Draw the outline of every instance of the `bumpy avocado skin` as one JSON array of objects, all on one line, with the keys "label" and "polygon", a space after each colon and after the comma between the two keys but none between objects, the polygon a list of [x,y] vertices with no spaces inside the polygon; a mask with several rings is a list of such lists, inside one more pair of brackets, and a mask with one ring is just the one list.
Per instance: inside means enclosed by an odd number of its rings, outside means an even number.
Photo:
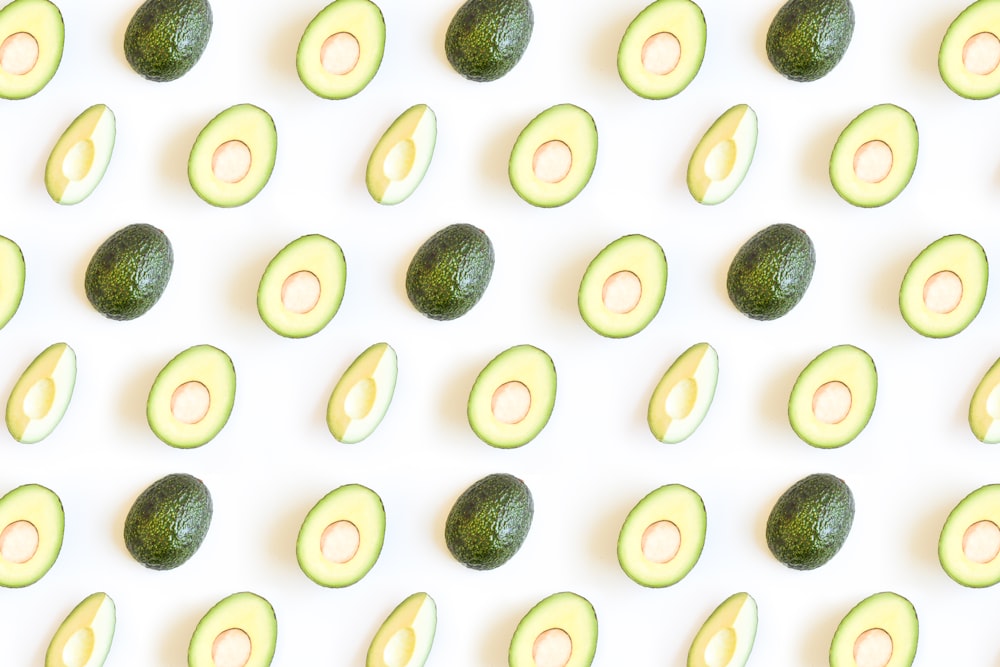
[{"label": "bumpy avocado skin", "polygon": [[407,295],[413,306],[424,315],[435,320],[452,320],[464,315],[481,299],[491,279],[495,260],[494,249],[489,237],[480,229],[468,223],[455,223],[440,230],[425,241],[415,253],[407,270],[405,284]]},{"label": "bumpy avocado skin", "polygon": [[771,64],[781,74],[792,81],[807,82],[816,80],[826,75],[840,62],[850,44],[855,23],[855,13],[850,0],[789,0],[775,15],[769,27],[766,38],[766,52]]},{"label": "bumpy avocado skin", "polygon": [[134,223],[118,230],[104,241],[95,252],[87,267],[84,281],[87,298],[96,310],[110,319],[121,321],[135,319],[150,310],[163,294],[172,272],[173,262],[173,252],[171,243],[163,231],[146,223]]},{"label": "bumpy avocado skin", "polygon": [[445,40],[445,51],[449,62],[456,71],[467,79],[479,82],[493,81],[507,74],[521,58],[529,43],[534,23],[533,10],[529,0],[467,0],[456,12],[447,29]]},{"label": "bumpy avocado skin", "polygon": [[816,473],[804,477],[786,490],[773,506],[766,525],[766,540],[769,548],[777,560],[790,568],[798,570],[809,570],[817,568],[826,563],[841,549],[851,529],[855,512],[854,496],[847,484],[840,478],[828,473]]},{"label": "bumpy avocado skin", "polygon": [[815,267],[816,257],[814,245],[804,230],[787,223],[776,223],[757,232],[738,250],[729,267],[727,278],[727,291],[732,302],[742,313],[755,320],[773,320],[787,314],[803,297],[811,281]]},{"label": "bumpy avocado skin", "polygon": [[150,81],[165,82],[177,79],[191,70],[201,57],[207,46],[213,26],[213,16],[211,6],[207,0],[146,0],[134,13],[126,29],[124,40],[124,51],[128,62],[132,69]]},{"label": "bumpy avocado skin", "polygon": [[521,479],[506,473],[495,473],[482,478],[464,491],[455,502],[446,519],[445,536],[447,547],[457,561],[474,570],[487,570],[494,569],[507,562],[521,547],[528,533],[533,517],[533,498],[527,486]]},{"label": "bumpy avocado skin", "polygon": [[168,570],[178,567],[192,557],[204,540],[212,520],[213,506],[210,492],[201,480],[187,473],[173,473],[161,478],[150,485],[136,498],[125,519],[124,538],[127,549],[136,560],[146,567],[155,570]]}]

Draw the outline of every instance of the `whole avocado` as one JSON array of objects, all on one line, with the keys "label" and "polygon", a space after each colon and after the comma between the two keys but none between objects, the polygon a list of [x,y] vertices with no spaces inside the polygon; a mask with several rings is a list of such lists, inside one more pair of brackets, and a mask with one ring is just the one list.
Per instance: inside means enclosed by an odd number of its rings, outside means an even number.
[{"label": "whole avocado", "polygon": [[533,498],[524,481],[508,473],[493,473],[479,480],[466,489],[455,502],[446,518],[445,535],[447,547],[457,561],[474,570],[488,570],[496,568],[505,563],[520,549],[529,531],[533,516]]},{"label": "whole avocado", "polygon": [[156,570],[168,570],[178,567],[192,557],[201,545],[207,533],[212,519],[213,507],[211,495],[205,484],[199,479],[187,473],[172,473],[152,483],[137,497],[126,516],[123,533],[126,546],[130,554],[145,567]]},{"label": "whole avocado", "polygon": [[468,223],[454,223],[436,232],[419,247],[408,266],[405,281],[406,292],[413,306],[424,315],[434,320],[452,320],[468,312],[481,298],[491,279],[495,260],[494,251],[491,241],[484,231]]},{"label": "whole avocado", "polygon": [[87,298],[97,311],[113,320],[131,320],[147,312],[161,297],[172,273],[173,253],[170,241],[160,229],[146,223],[134,223],[118,230],[104,241],[96,250],[87,267],[84,280]]},{"label": "whole avocado", "polygon": [[840,62],[850,43],[855,23],[855,14],[850,0],[788,0],[777,12],[769,26],[766,38],[766,50],[769,61],[778,72],[790,80],[802,82],[814,81],[826,75]]},{"label": "whole avocado", "polygon": [[455,13],[448,27],[445,38],[445,50],[448,61],[457,72],[467,79],[479,82],[493,81],[507,74],[521,58],[529,43],[534,23],[533,10],[529,0],[467,0]]},{"label": "whole avocado", "polygon": [[768,547],[778,561],[790,568],[798,570],[812,570],[828,562],[841,549],[851,529],[855,511],[853,494],[847,484],[840,478],[828,473],[815,473],[801,479],[786,490],[778,499],[770,512],[766,526],[766,539]]},{"label": "whole avocado", "polygon": [[757,232],[737,251],[730,265],[727,276],[727,291],[732,302],[740,312],[755,320],[772,320],[787,314],[803,297],[811,281],[815,266],[815,247],[806,232],[794,225],[786,223],[775,223]]},{"label": "whole avocado", "polygon": [[177,79],[192,69],[201,57],[207,46],[213,25],[213,14],[208,0],[146,0],[131,17],[124,34],[124,50],[127,61],[134,71],[150,81],[165,82]]}]

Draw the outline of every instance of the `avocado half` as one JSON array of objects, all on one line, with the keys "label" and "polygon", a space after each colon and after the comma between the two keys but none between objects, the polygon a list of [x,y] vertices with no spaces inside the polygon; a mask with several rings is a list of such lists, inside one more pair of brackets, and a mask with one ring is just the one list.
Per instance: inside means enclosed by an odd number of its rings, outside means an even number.
[{"label": "avocado half", "polygon": [[705,18],[701,8],[691,0],[655,0],[638,13],[626,29],[619,45],[617,63],[620,78],[627,87],[641,97],[649,99],[665,99],[677,95],[691,83],[700,69],[705,54],[707,34]]},{"label": "avocado half", "polygon": [[6,237],[0,236],[0,328],[6,325],[15,314],[20,306],[23,297],[26,274],[26,265],[23,253],[19,245],[14,241]]},{"label": "avocado half", "polygon": [[910,667],[913,663],[917,649],[919,629],[917,614],[911,602],[899,594],[889,591],[883,591],[869,596],[857,603],[841,620],[832,638],[829,656],[830,667],[855,667],[859,664],[882,665],[886,667]]},{"label": "avocado half", "polygon": [[221,664],[239,665],[243,667],[267,667],[271,664],[277,643],[277,619],[273,608],[269,601],[256,593],[245,591],[229,595],[215,603],[198,622],[192,634],[188,648],[188,667],[216,667]]},{"label": "avocado half", "polygon": [[52,490],[39,484],[29,483],[14,488],[0,498],[0,586],[8,588],[19,588],[28,586],[40,580],[54,565],[62,548],[65,525],[65,514],[61,500]]},{"label": "avocado half", "polygon": [[369,84],[379,70],[385,50],[386,28],[384,18],[378,6],[369,0],[334,0],[321,9],[307,25],[300,39],[296,54],[296,69],[301,82],[317,96],[327,99],[344,99],[354,96]]},{"label": "avocado half", "polygon": [[982,377],[975,389],[970,400],[968,419],[969,425],[975,437],[983,443],[994,444],[1000,442],[1000,412],[997,408],[1000,404],[1000,358],[998,358]]},{"label": "avocado half", "polygon": [[593,606],[588,599],[574,592],[564,591],[547,596],[535,604],[521,619],[513,632],[508,652],[508,667],[535,667],[541,664],[560,665],[564,667],[588,667],[593,664],[598,640],[598,619]]},{"label": "avocado half", "polygon": [[938,543],[938,556],[941,567],[950,578],[961,585],[972,588],[987,588],[1000,582],[1000,503],[1000,483],[981,486],[968,494],[950,511],[942,527]]},{"label": "avocado half", "polygon": [[961,11],[949,25],[943,36],[938,53],[938,67],[941,78],[950,89],[964,98],[978,100],[990,98],[1000,93],[1000,0],[975,0]]},{"label": "avocado half", "polygon": [[48,0],[13,0],[0,9],[0,98],[15,100],[28,98],[42,90],[54,76],[60,64],[64,49],[65,27],[62,15],[57,6]]}]

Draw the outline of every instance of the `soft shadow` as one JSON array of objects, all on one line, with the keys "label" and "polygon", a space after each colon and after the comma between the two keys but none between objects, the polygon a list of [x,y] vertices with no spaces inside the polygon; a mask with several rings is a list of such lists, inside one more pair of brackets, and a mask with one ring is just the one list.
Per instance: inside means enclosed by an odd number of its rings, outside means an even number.
[{"label": "soft shadow", "polygon": [[582,279],[590,263],[602,248],[595,245],[591,252],[568,258],[556,277],[551,283],[549,290],[550,312],[555,314],[559,317],[566,319],[567,323],[585,328],[585,333],[600,337],[600,335],[590,329],[582,319],[579,309],[577,297]]},{"label": "soft shadow", "polygon": [[[248,325],[261,325],[266,327],[260,319],[257,307],[257,288],[265,269],[270,261],[282,248],[279,243],[274,248],[254,246],[255,257],[245,257],[240,269],[233,274],[229,286],[229,298],[226,306],[231,310],[232,314]],[[289,243],[294,239],[288,239]]]},{"label": "soft shadow", "polygon": [[779,369],[775,363],[777,371],[771,376],[766,390],[760,393],[762,411],[768,421],[780,426],[788,425],[788,398],[792,388],[800,372],[809,363],[810,359],[807,354],[793,366],[790,362]]},{"label": "soft shadow", "polygon": [[512,193],[508,172],[508,159],[517,138],[523,128],[531,121],[530,117],[520,122],[512,122],[505,126],[498,129],[481,152],[481,173],[485,175],[485,180],[499,192]]},{"label": "soft shadow", "polygon": [[161,640],[159,645],[160,659],[156,662],[163,665],[179,664],[184,661],[192,634],[199,621],[207,610],[192,610],[178,617],[171,623],[165,622],[164,630],[161,634]]},{"label": "soft shadow", "polygon": [[[828,187],[830,182],[829,169],[829,157],[840,134],[850,119],[845,119],[837,124],[829,123],[812,134],[810,140],[805,142],[800,157],[800,172],[805,175],[807,181],[824,188]],[[818,155],[823,159],[817,159]]]},{"label": "soft shadow", "polygon": [[[273,526],[273,538],[269,543],[268,557],[273,561],[272,566],[277,571],[284,569],[291,563],[297,563],[295,552],[298,533],[304,519],[312,507],[325,494],[321,493],[314,499],[305,500],[293,508],[286,508],[282,515]],[[299,573],[298,568],[289,568],[294,576]]]},{"label": "soft shadow", "polygon": [[301,12],[294,17],[284,17],[289,19],[272,31],[273,38],[268,53],[268,63],[275,73],[285,79],[297,81],[296,56],[299,42],[306,27],[319,10],[311,12]]},{"label": "soft shadow", "polygon": [[612,21],[608,20],[602,22],[600,28],[591,41],[592,47],[589,51],[589,70],[598,74],[600,78],[605,79],[610,83],[616,85],[621,83],[617,67],[618,51],[621,40],[628,26],[641,10],[637,8],[633,13],[623,12]]},{"label": "soft shadow", "polygon": [[502,614],[498,613],[494,614],[495,620],[492,627],[487,632],[483,633],[484,639],[482,643],[481,665],[498,665],[507,663],[510,644],[510,639],[522,617],[527,613],[527,608],[521,610],[513,608]]},{"label": "soft shadow", "polygon": [[829,652],[831,640],[841,620],[848,610],[845,609],[841,612],[827,611],[822,621],[815,622],[802,639],[800,644],[802,651],[801,657],[803,665],[824,664],[829,660]]},{"label": "soft shadow", "polygon": [[629,512],[642,497],[642,492],[635,497],[627,500],[623,499],[616,507],[608,507],[601,516],[591,523],[592,527],[590,549],[589,547],[590,556],[596,560],[596,564],[606,569],[620,573],[623,578],[628,576],[621,569],[617,554],[617,545],[620,532],[625,519]]},{"label": "soft shadow", "polygon": [[445,423],[461,429],[468,429],[467,407],[469,399],[469,393],[479,373],[489,362],[492,356],[486,352],[483,357],[470,360],[464,364],[461,370],[454,372],[446,390],[442,394],[439,401],[440,411]]},{"label": "soft shadow", "polygon": [[176,133],[163,151],[160,164],[162,173],[161,181],[165,187],[177,191],[172,194],[181,194],[185,196],[192,194],[187,174],[187,166],[192,146],[201,130],[211,119],[211,114],[201,120],[188,122],[188,126]]},{"label": "soft shadow", "polygon": [[[941,79],[937,61],[939,47],[950,24],[957,16],[960,9],[953,7],[949,12],[941,11],[940,15],[927,20],[914,35],[910,53],[920,75],[940,84],[945,85]],[[938,9],[939,5],[934,5],[934,9]],[[933,49],[927,46],[933,44]]]},{"label": "soft shadow", "polygon": [[908,267],[919,251],[919,249],[914,249],[907,255],[901,254],[882,264],[880,271],[881,275],[873,283],[873,317],[884,321],[878,324],[900,322],[899,299],[899,292],[902,281]]},{"label": "soft shadow", "polygon": [[154,380],[160,370],[168,363],[172,355],[166,352],[163,358],[157,363],[148,363],[134,372],[123,385],[117,403],[117,419],[131,427],[148,430],[145,417],[146,413],[146,402]]}]

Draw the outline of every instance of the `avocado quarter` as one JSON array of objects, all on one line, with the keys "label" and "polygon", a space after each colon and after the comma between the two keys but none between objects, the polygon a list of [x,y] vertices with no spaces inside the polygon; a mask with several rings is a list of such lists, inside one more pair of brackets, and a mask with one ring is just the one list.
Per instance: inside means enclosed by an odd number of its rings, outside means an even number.
[{"label": "avocado quarter", "polygon": [[129,64],[136,73],[149,81],[164,82],[176,80],[191,70],[202,56],[208,44],[213,25],[213,13],[208,0],[146,0],[135,11],[126,28],[124,38],[124,53]]}]

